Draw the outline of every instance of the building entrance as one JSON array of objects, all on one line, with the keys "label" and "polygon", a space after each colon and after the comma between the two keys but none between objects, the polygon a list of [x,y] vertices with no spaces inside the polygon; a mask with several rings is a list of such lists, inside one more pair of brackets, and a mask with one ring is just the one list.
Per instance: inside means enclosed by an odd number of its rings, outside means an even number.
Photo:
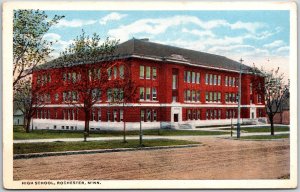
[{"label": "building entrance", "polygon": [[174,114],[174,122],[178,122],[178,114]]}]

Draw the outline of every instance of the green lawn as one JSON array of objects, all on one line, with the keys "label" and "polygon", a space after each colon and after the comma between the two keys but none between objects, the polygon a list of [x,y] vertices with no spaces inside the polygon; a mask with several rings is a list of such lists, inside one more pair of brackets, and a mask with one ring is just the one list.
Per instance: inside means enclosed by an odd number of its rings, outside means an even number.
[{"label": "green lawn", "polygon": [[289,138],[289,134],[280,134],[276,135],[276,133],[274,136],[268,135],[261,135],[245,136],[240,138],[243,139],[250,139],[261,140],[276,139]]},{"label": "green lawn", "polygon": [[[13,135],[15,140],[28,139],[41,139],[62,138],[82,138],[83,136],[83,132],[81,131],[66,131],[56,130],[58,131],[52,130],[33,130],[33,131],[29,133],[25,133],[25,131],[19,126],[15,126]],[[228,133],[220,131],[204,131],[182,130],[177,130],[164,129],[160,130],[145,130],[143,131],[143,135],[151,135],[170,136],[191,135],[217,135],[228,134]],[[90,133],[90,137],[104,137],[123,136],[123,131],[100,131],[98,132],[94,132]],[[127,131],[126,136],[139,135],[139,131]]]},{"label": "green lawn", "polygon": [[[253,133],[251,132],[270,132],[271,130],[270,126],[264,126],[260,127],[247,127],[241,128],[241,131]],[[289,131],[289,127],[287,126],[278,126],[274,127],[275,129],[275,133],[278,132],[282,132]],[[224,129],[219,129],[222,130],[230,130],[230,128],[222,128]],[[233,129],[236,130],[236,128]]]},{"label": "green lawn", "polygon": [[[135,148],[139,147],[139,140],[130,140],[126,143],[124,143],[120,140],[113,140],[109,141],[94,141],[82,142],[84,141],[76,142],[58,142],[36,143],[31,143],[13,144],[13,153],[16,154],[39,153],[42,152],[48,152],[71,151],[83,150],[102,149],[125,148]],[[179,145],[196,144],[201,144],[196,142],[181,140],[158,139],[154,139],[152,140],[143,140],[144,147],[163,146]]]}]

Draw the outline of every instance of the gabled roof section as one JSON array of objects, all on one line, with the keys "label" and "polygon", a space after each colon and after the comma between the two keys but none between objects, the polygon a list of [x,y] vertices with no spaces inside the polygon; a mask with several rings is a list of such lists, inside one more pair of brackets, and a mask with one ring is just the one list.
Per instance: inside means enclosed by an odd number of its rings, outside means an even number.
[{"label": "gabled roof section", "polygon": [[[225,69],[234,70],[238,71],[240,68],[240,63],[222,56],[203,52],[192,50],[162,44],[151,42],[147,40],[132,39],[125,42],[119,45],[119,46],[116,50],[118,54],[123,55],[129,54],[134,55],[139,55],[158,58],[171,59],[179,61],[187,62],[201,66],[220,68]],[[251,67],[242,64],[242,70],[247,70],[251,68]]]},{"label": "gabled roof section", "polygon": [[[222,56],[203,52],[181,48],[173,46],[167,45],[151,42],[147,39],[136,39],[134,38],[118,45],[115,52],[114,59],[138,56],[151,58],[155,58],[159,60],[165,61],[167,60],[175,62],[182,63],[197,65],[200,67],[210,67],[218,69],[240,71],[240,63]],[[39,66],[40,69],[54,68],[58,68],[63,66],[57,64],[58,58]],[[252,68],[242,64],[242,70],[246,71]],[[78,65],[77,63],[73,65]]]}]

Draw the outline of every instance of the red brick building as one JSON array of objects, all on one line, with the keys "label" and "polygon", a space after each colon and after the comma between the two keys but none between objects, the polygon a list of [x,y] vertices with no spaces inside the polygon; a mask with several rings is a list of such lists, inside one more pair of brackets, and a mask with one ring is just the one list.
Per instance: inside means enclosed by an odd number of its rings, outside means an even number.
[{"label": "red brick building", "polygon": [[[237,101],[239,70],[241,64],[222,56],[206,53],[150,42],[146,39],[141,40],[133,39],[119,45],[116,51],[116,61],[122,64],[115,65],[111,72],[112,79],[118,78],[124,74],[124,68],[130,71],[130,78],[135,81],[138,86],[138,93],[139,101],[126,104],[126,114],[120,105],[109,105],[110,93],[102,93],[101,99],[93,106],[90,124],[90,129],[120,129],[123,125],[122,120],[126,120],[128,129],[138,129],[142,118],[143,128],[158,128],[167,126],[180,127],[190,127],[223,124],[230,124],[231,120],[235,123],[237,118]],[[61,88],[57,92],[45,95],[45,105],[38,110],[33,120],[33,126],[37,129],[83,129],[84,121],[84,114],[73,106],[65,103],[66,97],[72,97],[75,101],[80,102],[80,98],[65,84],[65,80],[77,78],[81,75],[75,72],[66,73],[59,67],[55,67],[55,60],[41,66],[41,69],[33,73],[33,83],[43,80],[51,84],[51,79],[57,79]],[[256,94],[252,89],[251,76],[248,65],[241,65],[243,71],[242,78],[241,113],[242,123],[254,123],[260,118],[265,118],[264,96]],[[97,63],[84,66],[96,68],[101,65],[101,61]],[[71,71],[81,66],[78,64],[69,66]]]}]

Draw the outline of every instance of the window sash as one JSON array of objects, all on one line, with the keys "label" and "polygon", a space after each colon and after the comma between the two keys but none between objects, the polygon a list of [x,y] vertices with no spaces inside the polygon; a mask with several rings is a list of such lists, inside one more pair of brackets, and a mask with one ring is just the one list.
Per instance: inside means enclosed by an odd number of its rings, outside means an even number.
[{"label": "window sash", "polygon": [[157,70],[154,66],[152,69],[152,77],[154,81],[157,77]]},{"label": "window sash", "polygon": [[144,87],[140,87],[140,100],[144,100],[145,96],[144,89]]},{"label": "window sash", "polygon": [[144,66],[140,66],[140,79],[144,79]]},{"label": "window sash", "polygon": [[148,86],[146,89],[146,100],[150,100],[150,88]]},{"label": "window sash", "polygon": [[146,79],[150,79],[150,75],[151,71],[149,70],[151,69],[148,65],[146,68]]}]

